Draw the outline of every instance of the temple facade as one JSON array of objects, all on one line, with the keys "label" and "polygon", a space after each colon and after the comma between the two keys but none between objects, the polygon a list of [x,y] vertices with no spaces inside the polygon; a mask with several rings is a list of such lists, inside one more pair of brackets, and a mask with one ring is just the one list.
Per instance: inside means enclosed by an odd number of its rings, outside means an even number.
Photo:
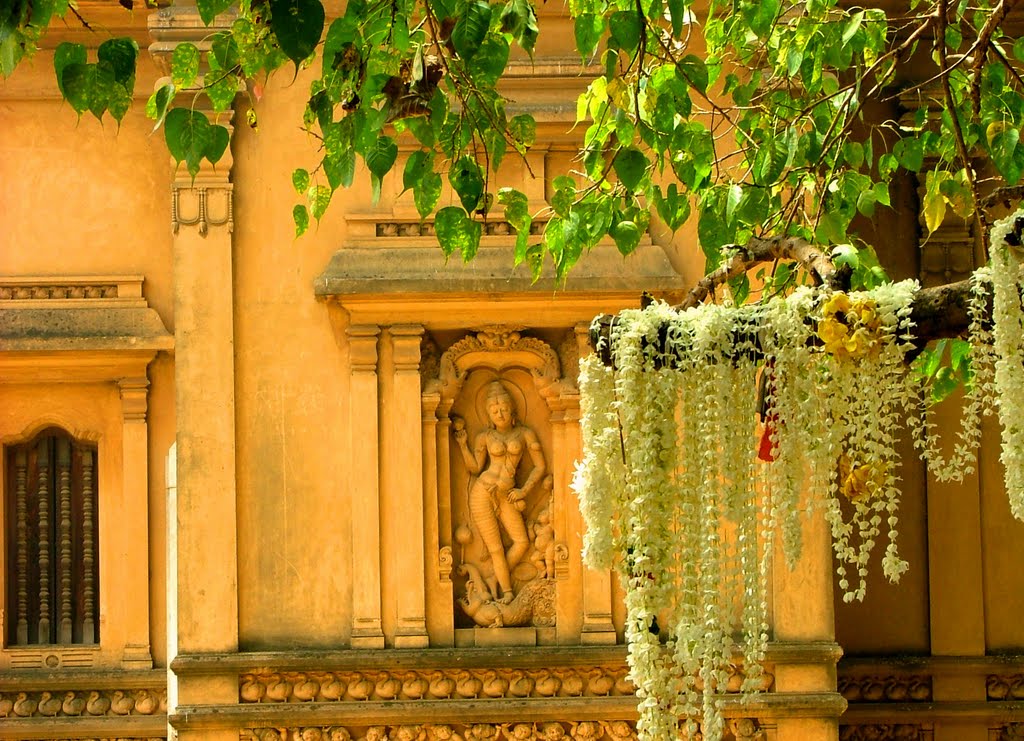
[{"label": "temple facade", "polygon": [[[614,575],[581,565],[582,519],[569,483],[581,449],[577,374],[592,317],[638,305],[642,292],[677,301],[703,271],[694,233],[653,229],[637,252],[624,260],[609,241],[585,255],[563,286],[512,266],[513,232],[499,217],[487,221],[478,257],[446,260],[393,171],[375,204],[364,172],[302,239],[293,238],[291,169],[315,163],[316,142],[299,126],[308,90],[303,71],[270,79],[260,99],[236,97],[231,147],[223,160],[193,177],[174,165],[143,109],[177,44],[209,37],[192,3],[127,14],[116,3],[78,0],[94,31],[68,22],[52,29],[38,55],[0,84],[0,461],[0,595],[0,739],[211,739],[219,741],[531,741],[624,741],[635,738],[636,696],[627,675],[622,594]],[[837,601],[827,527],[813,512],[805,521],[803,555],[791,570],[779,558],[772,570],[771,633],[764,692],[749,701],[726,697],[729,739],[774,741],[877,740],[994,741],[1024,738],[1024,528],[1010,516],[998,460],[998,430],[986,429],[979,473],[956,485],[936,482],[907,447],[900,538],[912,570],[895,586],[874,574],[864,603]],[[514,62],[505,94],[537,117],[539,143],[518,163],[510,156],[501,176],[543,205],[551,178],[574,168],[576,95],[586,86],[563,7],[543,6],[537,58]],[[74,39],[94,49],[110,33],[135,37],[142,49],[134,105],[121,124],[77,116],[60,98],[51,63],[57,42]],[[976,264],[975,240],[963,224],[950,222],[921,245],[917,183],[906,179],[874,227],[892,246],[894,274],[932,284],[964,277]],[[958,410],[948,408],[939,423],[955,431]],[[908,98],[898,103],[908,115],[927,102]]]}]

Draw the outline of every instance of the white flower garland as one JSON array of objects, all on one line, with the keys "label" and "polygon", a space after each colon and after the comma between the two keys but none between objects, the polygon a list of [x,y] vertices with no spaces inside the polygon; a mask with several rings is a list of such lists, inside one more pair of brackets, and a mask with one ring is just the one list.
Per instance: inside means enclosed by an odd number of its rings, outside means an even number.
[{"label": "white flower garland", "polygon": [[[932,471],[943,480],[960,478],[973,459],[980,414],[996,407],[1003,427],[1003,462],[1013,515],[1024,519],[1024,311],[1020,296],[1022,270],[1005,245],[1017,214],[993,228],[993,267],[975,275],[969,308],[974,380],[966,396],[964,425],[952,458],[944,462],[921,402],[926,396],[919,376],[906,371],[905,356],[913,346],[911,307],[919,285],[913,281],[885,285],[868,292],[830,293],[804,288],[763,305],[732,307],[708,305],[678,313],[662,303],[618,315],[611,331],[614,371],[592,356],[582,361],[580,378],[584,456],[573,480],[585,521],[584,558],[589,567],[606,568],[614,561],[626,591],[628,660],[640,700],[639,737],[659,740],[700,731],[707,741],[718,741],[725,732],[719,697],[728,690],[750,693],[762,687],[761,668],[768,639],[767,576],[776,530],[790,565],[798,559],[803,511],[821,509],[830,523],[841,588],[847,601],[864,597],[870,556],[880,538],[886,537],[883,573],[895,582],[908,567],[897,551],[899,487],[896,435],[905,418]],[[768,462],[757,463],[753,454],[759,372],[762,376]],[[988,285],[994,295],[994,330],[986,328]],[[742,661],[742,681],[737,681],[737,661]]]}]

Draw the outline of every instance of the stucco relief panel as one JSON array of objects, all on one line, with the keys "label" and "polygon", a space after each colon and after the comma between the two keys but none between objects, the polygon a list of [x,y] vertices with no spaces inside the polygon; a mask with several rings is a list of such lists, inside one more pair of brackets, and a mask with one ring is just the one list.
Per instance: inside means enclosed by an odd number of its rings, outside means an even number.
[{"label": "stucco relief panel", "polygon": [[567,395],[575,399],[575,388],[563,378],[558,355],[550,345],[516,327],[486,327],[454,344],[440,356],[435,376],[425,383],[424,404],[436,403],[437,437],[439,580],[450,583],[455,628],[554,627],[556,620],[556,580],[564,576],[568,551],[560,528],[564,494],[557,482],[565,480],[566,455],[557,427],[563,423]]}]

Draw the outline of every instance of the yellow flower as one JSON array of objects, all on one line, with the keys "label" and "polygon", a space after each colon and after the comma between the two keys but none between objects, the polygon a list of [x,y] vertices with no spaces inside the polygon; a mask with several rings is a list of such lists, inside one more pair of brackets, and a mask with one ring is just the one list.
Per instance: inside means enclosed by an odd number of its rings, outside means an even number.
[{"label": "yellow flower", "polygon": [[851,501],[871,500],[880,494],[885,485],[887,477],[887,467],[878,461],[857,465],[852,464],[848,455],[844,453],[839,460],[839,484],[840,492]]}]

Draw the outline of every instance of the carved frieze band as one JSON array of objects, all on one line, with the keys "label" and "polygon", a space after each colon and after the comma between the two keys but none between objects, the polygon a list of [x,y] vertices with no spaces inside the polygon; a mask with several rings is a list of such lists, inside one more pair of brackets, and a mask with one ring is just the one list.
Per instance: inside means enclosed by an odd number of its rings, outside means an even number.
[{"label": "carved frieze band", "polygon": [[841,725],[839,731],[839,741],[917,741],[925,739],[925,729],[919,724],[863,724],[861,725]]},{"label": "carved frieze band", "polygon": [[[285,728],[254,728],[242,730],[239,741],[634,741],[638,738],[634,722],[622,720],[604,721],[564,721],[458,724],[439,724],[356,727],[337,726]],[[733,741],[759,741],[765,736],[755,719],[742,718],[729,721],[729,737]]]},{"label": "carved frieze band", "polygon": [[118,284],[96,284],[92,285],[55,283],[48,285],[0,285],[0,300],[41,300],[64,299],[103,299],[118,298]]},{"label": "carved frieze band", "polygon": [[1024,740],[1024,723],[1007,723],[998,728],[996,732],[998,741],[1020,741]]},{"label": "carved frieze band", "polygon": [[[390,671],[280,672],[245,673],[239,677],[239,695],[241,703],[327,702],[347,701],[438,700],[628,696],[635,694],[635,687],[627,677],[626,666],[614,667],[531,669],[461,669]],[[736,671],[729,683],[728,693],[738,692],[743,680],[742,672]],[[764,690],[770,690],[774,683],[773,674],[764,672]]]},{"label": "carved frieze band", "polygon": [[138,715],[150,716],[167,713],[167,696],[164,688],[116,690],[88,690],[17,692],[0,692],[0,718],[61,717],[74,717],[85,716],[102,717]]},{"label": "carved frieze band", "polygon": [[1004,675],[993,675],[986,676],[986,688],[987,700],[992,701],[1024,700],[1024,674]]},{"label": "carved frieze band", "polygon": [[899,675],[895,676],[873,675],[841,675],[838,679],[838,691],[849,703],[926,702],[932,700],[932,678],[927,675]]},{"label": "carved frieze band", "polygon": [[333,701],[480,699],[582,697],[634,695],[635,687],[626,677],[626,668],[597,667],[589,670],[562,669],[548,670],[489,669],[473,670],[464,669],[421,671],[247,673],[240,676],[239,696],[242,703]]},{"label": "carved frieze band", "polygon": [[[375,233],[377,237],[389,238],[433,236],[435,232],[434,224],[430,222],[408,221],[389,221],[387,222],[377,222],[375,226]],[[488,236],[506,236],[515,234],[515,229],[506,221],[488,221],[482,225],[484,234]],[[529,233],[536,235],[541,234],[544,226],[543,222],[532,222]]]}]

